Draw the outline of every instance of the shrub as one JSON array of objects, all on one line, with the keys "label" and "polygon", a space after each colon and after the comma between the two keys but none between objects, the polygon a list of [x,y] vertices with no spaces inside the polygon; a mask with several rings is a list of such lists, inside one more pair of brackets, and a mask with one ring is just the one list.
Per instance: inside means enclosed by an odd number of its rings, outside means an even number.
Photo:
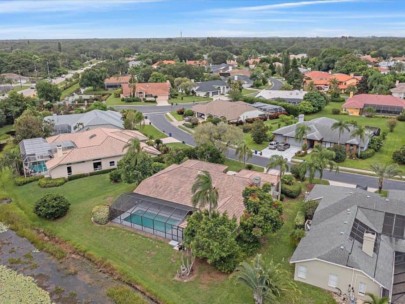
[{"label": "shrub", "polygon": [[197,117],[192,117],[190,121],[190,122],[193,126],[197,126],[199,123],[199,121]]},{"label": "shrub", "polygon": [[389,120],[388,118],[387,125],[388,127],[390,132],[393,132],[397,124],[397,120],[394,118],[390,118]]},{"label": "shrub", "polygon": [[268,128],[264,123],[263,121],[259,120],[258,120],[253,123],[251,133],[252,138],[255,143],[260,144],[268,140],[268,134],[267,136]]},{"label": "shrub", "polygon": [[110,214],[110,207],[107,205],[97,205],[99,206],[95,206],[92,210],[92,221],[97,224],[104,225],[108,223]]},{"label": "shrub", "polygon": [[368,146],[369,149],[373,149],[376,153],[377,152],[382,148],[383,144],[383,140],[381,136],[373,136],[370,140],[370,142]]},{"label": "shrub", "polygon": [[138,102],[143,101],[138,97],[126,97],[128,98],[124,98],[124,102],[130,103],[133,102]]},{"label": "shrub", "polygon": [[298,229],[303,229],[305,224],[305,215],[303,211],[298,211],[296,216],[295,219],[295,228]]},{"label": "shrub", "polygon": [[294,198],[298,197],[301,193],[301,185],[298,183],[297,183],[290,186],[291,185],[282,184],[281,191],[281,193],[290,198]]},{"label": "shrub", "polygon": [[176,111],[178,113],[176,114],[183,115],[185,111],[185,109],[184,108],[181,108]]},{"label": "shrub", "polygon": [[57,178],[53,179],[49,178],[43,178],[38,181],[38,186],[42,188],[45,188],[58,187],[66,183],[67,180],[64,178]]},{"label": "shrub", "polygon": [[16,177],[14,180],[14,181],[17,186],[21,186],[32,182],[37,181],[43,178],[43,176],[32,176],[28,177]]},{"label": "shrub", "polygon": [[393,152],[393,158],[394,162],[395,162],[399,164],[405,164],[405,146],[403,146],[398,150]]},{"label": "shrub", "polygon": [[328,149],[334,152],[335,152],[335,156],[334,160],[336,163],[340,163],[345,161],[347,157],[345,146],[341,145],[335,145],[333,146]]},{"label": "shrub", "polygon": [[70,204],[64,196],[56,194],[48,193],[36,202],[34,208],[34,213],[40,217],[47,219],[54,220],[65,216],[69,209]]},{"label": "shrub", "polygon": [[304,229],[294,229],[290,235],[292,244],[295,246],[297,246],[302,238],[305,236],[305,232]]},{"label": "shrub", "polygon": [[305,179],[306,170],[305,165],[301,164],[294,164],[290,167],[290,171],[293,176],[298,180],[300,181],[304,181]]},{"label": "shrub", "polygon": [[310,201],[304,202],[303,209],[304,215],[306,220],[312,220],[313,218],[313,216],[319,204],[319,202],[314,200]]},{"label": "shrub", "polygon": [[118,169],[114,169],[116,170],[111,171],[109,175],[109,178],[112,183],[117,183],[121,182],[121,173]]},{"label": "shrub", "polygon": [[153,162],[152,165],[152,169],[154,174],[164,169],[165,169],[166,165],[163,163],[157,162]]},{"label": "shrub", "polygon": [[282,183],[288,185],[293,185],[294,183],[294,176],[292,175],[283,175],[282,179],[281,180]]},{"label": "shrub", "polygon": [[345,102],[345,98],[341,97],[333,97],[329,100],[332,102],[338,102],[342,103]]},{"label": "shrub", "polygon": [[397,120],[400,121],[405,121],[405,111],[403,112],[398,116],[397,115]]},{"label": "shrub", "polygon": [[194,111],[190,110],[192,109],[189,109],[185,110],[183,115],[186,117],[191,116],[195,115],[194,114]]},{"label": "shrub", "polygon": [[382,131],[381,136],[383,140],[385,140],[387,135],[388,135],[388,132],[386,131]]},{"label": "shrub", "polygon": [[246,164],[245,168],[249,170],[252,170],[253,169],[253,165],[251,164]]},{"label": "shrub", "polygon": [[243,134],[244,133],[249,133],[252,129],[252,125],[250,124],[244,124],[242,127]]},{"label": "shrub", "polygon": [[375,155],[375,150],[371,149],[366,149],[368,150],[362,151],[360,153],[360,159],[366,159],[370,158]]},{"label": "shrub", "polygon": [[340,113],[340,109],[337,109],[335,108],[331,110],[332,114],[335,115],[339,115]]},{"label": "shrub", "polygon": [[107,296],[112,300],[114,304],[145,304],[149,303],[145,300],[138,294],[132,291],[129,287],[123,286],[119,286],[115,287],[112,287],[108,289],[107,290]]}]

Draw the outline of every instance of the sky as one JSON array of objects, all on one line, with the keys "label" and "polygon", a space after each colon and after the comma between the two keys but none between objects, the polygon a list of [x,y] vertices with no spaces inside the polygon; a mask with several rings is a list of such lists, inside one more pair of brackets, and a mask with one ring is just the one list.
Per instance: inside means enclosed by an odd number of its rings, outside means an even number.
[{"label": "sky", "polygon": [[182,37],[329,37],[352,36],[386,36],[405,37],[405,0],[249,0],[37,0],[33,1],[19,0],[0,0],[0,39],[57,39],[80,38],[141,38]]}]

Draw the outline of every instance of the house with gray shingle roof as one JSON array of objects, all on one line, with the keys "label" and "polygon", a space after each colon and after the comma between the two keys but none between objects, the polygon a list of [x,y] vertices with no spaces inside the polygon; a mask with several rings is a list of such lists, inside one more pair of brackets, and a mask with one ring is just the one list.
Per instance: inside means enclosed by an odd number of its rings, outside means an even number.
[{"label": "house with gray shingle roof", "polygon": [[43,119],[54,125],[54,134],[69,133],[73,133],[82,131],[86,131],[92,129],[102,127],[120,129],[124,129],[121,113],[114,111],[109,110],[107,111],[97,110],[93,110],[85,113],[62,115],[54,115],[46,117]]},{"label": "house with gray shingle roof", "polygon": [[353,287],[355,299],[367,300],[366,293],[372,293],[377,295],[390,297],[392,303],[404,303],[405,297],[405,286],[403,278],[405,271],[405,199],[386,199],[377,194],[358,189],[320,185],[316,185],[306,198],[306,201],[314,200],[319,202],[308,231],[297,247],[290,261],[295,267],[294,279],[299,281],[335,292],[339,289],[344,293]]},{"label": "house with gray shingle roof", "polygon": [[305,137],[308,147],[310,148],[317,144],[319,144],[325,147],[331,147],[334,145],[339,143],[345,145],[348,150],[352,149],[356,151],[360,148],[362,152],[367,149],[370,140],[372,136],[372,132],[368,132],[364,140],[361,140],[359,137],[355,137],[351,135],[354,129],[354,125],[349,127],[349,131],[345,130],[339,135],[339,129],[332,129],[332,126],[337,120],[325,117],[321,117],[308,121],[301,121],[295,124],[283,127],[272,132],[275,136],[274,140],[280,142],[287,142],[294,146],[301,147],[303,144],[295,139],[295,134],[297,127],[301,124],[308,125],[309,129]]},{"label": "house with gray shingle roof", "polygon": [[196,83],[193,89],[194,93],[195,92],[196,96],[205,97],[210,97],[227,94],[230,89],[229,85],[224,81],[222,80],[215,80],[211,81],[208,81]]}]

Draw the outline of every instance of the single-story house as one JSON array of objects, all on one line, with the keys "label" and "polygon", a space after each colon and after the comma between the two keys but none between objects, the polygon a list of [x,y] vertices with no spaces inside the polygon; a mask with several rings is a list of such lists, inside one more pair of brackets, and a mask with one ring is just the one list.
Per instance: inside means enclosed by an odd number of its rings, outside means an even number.
[{"label": "single-story house", "polygon": [[264,112],[270,116],[278,116],[283,114],[287,114],[287,112],[283,107],[276,105],[269,104],[258,102],[252,104],[253,107]]},{"label": "single-story house", "polygon": [[45,117],[44,120],[50,123],[54,126],[54,134],[81,132],[96,128],[107,128],[124,129],[121,113],[114,111],[109,110],[107,111],[97,110],[93,110],[85,113],[76,114],[60,115],[53,114],[55,115]]},{"label": "single-story house", "polygon": [[30,81],[29,77],[26,77],[18,74],[12,73],[2,73],[4,74],[0,74],[0,78],[4,78],[6,80],[3,82],[7,83],[7,80],[12,81],[10,82],[15,83],[24,84],[30,82]]},{"label": "single-story house", "polygon": [[227,94],[230,89],[229,85],[225,81],[221,80],[213,80],[211,81],[199,82],[195,84],[195,85],[192,90],[195,92],[196,96],[205,97],[211,97],[219,95],[223,95]]},{"label": "single-story house", "polygon": [[182,230],[186,225],[186,216],[195,210],[192,204],[192,186],[197,176],[203,171],[208,171],[212,177],[213,185],[218,191],[218,205],[216,210],[221,213],[226,213],[230,217],[240,218],[244,211],[242,192],[248,186],[254,184],[260,186],[266,183],[277,185],[279,181],[279,173],[275,169],[268,173],[261,173],[244,169],[239,172],[227,172],[228,167],[224,165],[205,162],[197,160],[188,160],[180,164],[174,164],[142,181],[130,196],[124,194],[125,202],[120,198],[112,206],[113,221],[169,239],[182,240]]},{"label": "single-story house", "polygon": [[160,66],[163,65],[167,65],[176,64],[176,61],[174,60],[163,60],[159,61],[153,64],[152,67],[152,68],[156,69]]},{"label": "single-story house", "polygon": [[312,82],[318,90],[328,90],[332,79],[336,79],[338,82],[338,86],[341,91],[345,92],[349,86],[357,86],[361,78],[362,77],[357,77],[353,75],[349,75],[341,73],[335,73],[335,74],[319,71],[311,71],[304,74],[304,86],[308,85]]},{"label": "single-story house", "polygon": [[249,78],[251,77],[245,75],[241,75],[235,74],[230,76],[230,79],[236,81],[240,81],[242,83],[242,87],[245,88],[250,88],[253,84],[253,80]]},{"label": "single-story house", "polygon": [[130,74],[126,76],[115,76],[108,78],[104,80],[105,89],[113,89],[122,88],[120,87],[124,84],[128,84],[131,78]]},{"label": "single-story house", "polygon": [[290,260],[295,266],[294,276],[295,280],[319,287],[334,292],[340,290],[344,293],[353,288],[355,298],[364,301],[368,299],[366,292],[390,298],[390,303],[404,303],[405,295],[405,285],[403,280],[405,265],[405,204],[404,199],[383,198],[377,193],[368,192],[364,190],[333,186],[316,185],[306,198],[306,202],[313,200],[320,202],[310,223],[306,228],[306,234],[299,244]]},{"label": "single-story house", "polygon": [[[169,99],[170,95],[170,91],[171,85],[169,81],[158,83],[135,83],[135,97],[139,97],[142,101],[149,100],[156,100],[157,103],[167,103]],[[122,84],[122,97],[129,97],[132,95],[133,89],[129,84]]]},{"label": "single-story house", "polygon": [[223,63],[224,64],[214,65],[210,65],[210,72],[214,74],[216,74],[223,77],[229,77],[231,74],[232,69],[233,71],[233,65],[231,65]]},{"label": "single-story house", "polygon": [[271,100],[282,99],[289,103],[294,104],[298,104],[303,100],[305,95],[307,94],[307,92],[302,90],[290,90],[292,91],[284,90],[262,90],[255,96],[258,98],[262,98],[267,100]]},{"label": "single-story house", "polygon": [[405,108],[405,100],[389,95],[364,94],[360,94],[352,97],[347,100],[343,105],[343,110],[350,115],[357,116],[362,115],[365,108],[374,108],[377,114],[384,114],[397,115],[401,113]]},{"label": "single-story house", "polygon": [[273,131],[275,141],[290,143],[292,146],[301,147],[303,143],[295,139],[296,132],[297,128],[300,124],[304,124],[309,127],[309,129],[304,139],[310,149],[317,144],[319,144],[327,148],[339,143],[346,146],[347,151],[352,150],[355,154],[359,149],[362,151],[366,150],[373,133],[368,131],[364,141],[358,137],[354,137],[351,135],[355,127],[349,126],[350,131],[344,130],[344,132],[339,135],[339,129],[332,129],[332,126],[337,120],[325,117],[316,118],[309,121],[304,121],[302,113],[299,118],[299,122],[295,124],[283,127]]},{"label": "single-story house", "polygon": [[242,121],[243,123],[247,119],[253,119],[266,116],[266,113],[263,112],[244,102],[240,101],[235,102],[218,99],[204,104],[198,104],[193,106],[192,109],[198,117],[203,117],[206,119],[210,116],[221,118],[225,118],[229,122],[237,122]]},{"label": "single-story house", "polygon": [[110,128],[97,128],[82,132],[61,134],[49,137],[46,139],[40,138],[28,139],[21,141],[19,145],[24,166],[24,170],[27,175],[37,175],[39,174],[53,178],[67,177],[78,174],[85,174],[97,171],[116,168],[118,162],[125,154],[127,150],[127,145],[131,140],[136,139],[141,140],[141,149],[146,152],[152,155],[160,155],[159,151],[145,143],[148,137],[137,131],[129,130],[122,130]]},{"label": "single-story house", "polygon": [[398,81],[397,80],[395,88],[391,89],[392,96],[403,99],[405,99],[405,83],[401,83]]}]

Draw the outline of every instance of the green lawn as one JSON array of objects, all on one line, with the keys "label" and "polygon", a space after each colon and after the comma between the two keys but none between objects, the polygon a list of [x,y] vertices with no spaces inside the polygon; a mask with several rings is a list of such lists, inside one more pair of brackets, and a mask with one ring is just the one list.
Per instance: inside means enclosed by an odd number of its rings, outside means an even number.
[{"label": "green lawn", "polygon": [[[6,189],[13,199],[13,204],[0,206],[0,215],[7,210],[12,210],[15,222],[20,217],[23,222],[42,229],[68,242],[87,255],[106,261],[113,265],[126,280],[139,284],[146,290],[158,297],[162,302],[170,304],[207,303],[229,303],[238,304],[253,303],[251,293],[245,286],[237,285],[231,277],[218,273],[205,263],[198,263],[197,277],[189,282],[185,283],[173,280],[179,264],[179,253],[171,248],[167,243],[154,238],[143,236],[131,230],[112,225],[102,226],[91,224],[91,211],[94,206],[111,202],[121,193],[132,191],[135,186],[124,184],[111,184],[107,174],[70,181],[61,187],[45,189],[39,188],[35,182],[21,187],[16,187],[5,173],[1,178],[2,188]],[[261,250],[266,260],[272,259],[283,264],[287,269],[292,270],[292,266],[288,264],[288,260],[294,250],[290,244],[289,235],[293,228],[293,220],[299,207],[297,203],[290,202],[285,204],[285,210],[284,214],[287,222],[279,232],[271,236]],[[32,212],[34,203],[46,193],[63,193],[72,205],[66,217],[56,221],[49,221],[40,219]],[[299,303],[308,304],[323,304],[334,303],[328,293],[313,287],[303,284],[299,284],[299,289],[303,292],[299,297]],[[287,304],[287,300],[281,299],[281,304]]]},{"label": "green lawn", "polygon": [[184,119],[183,120],[183,115],[178,114],[177,111],[173,111],[169,113],[178,121],[183,121]]},{"label": "green lawn", "polygon": [[266,148],[268,144],[268,142],[266,141],[261,144],[258,144],[254,142],[252,137],[251,134],[252,133],[244,133],[244,140],[247,145],[248,145],[250,149],[260,151]]},{"label": "green lawn", "polygon": [[[388,133],[387,137],[384,143],[383,148],[372,157],[364,160],[358,159],[352,160],[348,159],[344,162],[340,164],[343,167],[349,167],[359,169],[370,170],[370,165],[374,163],[393,163],[392,156],[393,152],[405,144],[405,122],[398,121],[395,129],[393,133]],[[333,115],[331,112],[333,108],[341,109],[342,103],[335,103],[331,102],[326,106],[324,110],[318,113],[310,115],[306,115],[305,120],[310,120],[319,117],[328,117],[339,120],[352,121],[356,121],[359,125],[366,126],[379,127],[383,131],[388,131],[387,122],[387,118],[376,117],[370,118],[360,116],[338,115]],[[405,173],[405,164],[400,167]]]},{"label": "green lawn", "polygon": [[146,125],[142,127],[141,127],[139,131],[148,137],[152,137],[154,139],[159,139],[163,138],[168,137],[168,136],[160,131],[152,125]]},{"label": "green lawn", "polygon": [[10,135],[6,133],[10,131],[11,131],[15,128],[14,127],[13,125],[6,125],[0,128],[0,141],[6,140],[10,138]]},{"label": "green lawn", "polygon": [[260,91],[251,89],[244,89],[246,88],[242,89],[242,95],[246,96],[247,95],[255,95]]},{"label": "green lawn", "polygon": [[78,83],[75,84],[62,91],[61,98],[61,100],[65,98],[66,97],[70,96],[72,94],[77,90],[80,88],[80,84]]},{"label": "green lawn", "polygon": [[[245,167],[243,163],[235,160],[230,159],[226,159],[224,164],[228,166],[228,170],[237,172],[243,169],[245,169]],[[253,171],[262,172],[264,171],[264,168],[259,166],[253,165],[252,169]],[[249,160],[246,162],[249,163]]]},{"label": "green lawn", "polygon": [[171,98],[169,101],[169,103],[187,103],[200,102],[204,102],[211,101],[212,99],[208,97],[189,96],[184,95],[180,95],[176,98]]},{"label": "green lawn", "polygon": [[165,145],[167,146],[174,149],[186,149],[191,147],[187,145],[179,142],[177,143],[170,143]]},{"label": "green lawn", "polygon": [[30,88],[30,86],[29,85],[25,85],[21,86],[19,85],[17,86],[16,86],[11,90],[8,92],[8,94],[12,92],[19,92],[26,89]]},{"label": "green lawn", "polygon": [[107,98],[106,103],[108,106],[119,105],[137,105],[135,106],[144,105],[156,105],[156,103],[152,102],[147,103],[143,102],[126,102],[121,100],[121,97],[115,97],[113,93]]}]

